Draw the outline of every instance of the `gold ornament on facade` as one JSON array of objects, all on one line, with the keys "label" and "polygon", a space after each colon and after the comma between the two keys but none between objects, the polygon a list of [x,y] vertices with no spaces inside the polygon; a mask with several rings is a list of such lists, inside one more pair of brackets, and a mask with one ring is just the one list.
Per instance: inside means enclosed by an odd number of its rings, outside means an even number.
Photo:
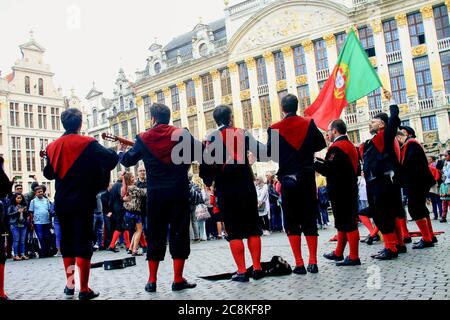
[{"label": "gold ornament on facade", "polygon": [[329,33],[331,34],[328,34],[324,36],[323,37],[323,38],[326,42],[327,47],[331,47],[335,45],[336,44],[335,35],[333,33]]},{"label": "gold ornament on facade", "polygon": [[405,13],[401,13],[403,14],[399,14],[395,16],[396,22],[397,20],[397,26],[399,27],[408,25],[407,24],[407,17]]},{"label": "gold ornament on facade", "polygon": [[180,112],[178,109],[176,112],[175,110],[172,114],[173,120],[179,120],[181,117]]},{"label": "gold ornament on facade", "polygon": [[146,120],[144,123],[145,129],[147,129],[151,127],[151,120],[149,119],[150,120]]},{"label": "gold ornament on facade", "polygon": [[374,34],[381,33],[383,30],[382,21],[380,20],[374,20],[371,22],[371,26]]},{"label": "gold ornament on facade", "polygon": [[157,94],[156,93],[152,93],[150,96],[152,103],[155,103],[157,100]]},{"label": "gold ornament on facade", "polygon": [[218,80],[220,76],[219,71],[217,70],[212,70],[210,73],[213,80]]},{"label": "gold ornament on facade", "polygon": [[283,47],[281,50],[283,54],[284,58],[289,58],[293,56],[293,52],[292,47],[288,46],[289,47]]},{"label": "gold ornament on facade", "polygon": [[447,10],[450,11],[450,0],[445,0],[445,5],[447,6]]},{"label": "gold ornament on facade", "polygon": [[272,63],[274,60],[273,53],[271,52],[265,52],[263,55],[264,58],[266,63]]},{"label": "gold ornament on facade", "polygon": [[305,53],[307,53],[312,52],[313,48],[313,42],[310,40],[306,40],[301,43],[304,48]]},{"label": "gold ornament on facade", "polygon": [[417,46],[412,49],[412,53],[413,57],[423,56],[423,55],[427,54],[427,46],[424,44]]},{"label": "gold ornament on facade", "polygon": [[136,99],[136,105],[138,106],[142,106],[143,104],[143,100],[141,96],[137,96]]},{"label": "gold ornament on facade", "polygon": [[426,144],[430,144],[434,143],[439,142],[439,139],[438,132],[436,131],[432,132],[425,132],[423,135],[425,145]]},{"label": "gold ornament on facade", "polygon": [[426,6],[422,8],[421,7],[420,11],[422,14],[423,19],[429,19],[433,18],[433,7],[431,6]]},{"label": "gold ornament on facade", "polygon": [[181,91],[185,91],[186,85],[184,82],[181,82],[177,84],[177,86],[180,92]]},{"label": "gold ornament on facade", "polygon": [[277,86],[277,91],[281,91],[286,90],[287,86],[286,80],[279,80],[278,82],[277,80],[276,88]]},{"label": "gold ornament on facade", "polygon": [[163,89],[163,93],[165,97],[170,97],[170,89],[167,87]]},{"label": "gold ornament on facade", "polygon": [[249,90],[243,90],[245,91],[241,91],[240,94],[240,99],[242,100],[246,100],[250,99],[251,95]]},{"label": "gold ornament on facade", "polygon": [[201,85],[201,80],[200,76],[196,76],[192,78],[192,79],[197,87]]},{"label": "gold ornament on facade", "polygon": [[404,116],[408,114],[409,110],[409,108],[407,104],[401,104],[400,106],[399,104],[400,114],[400,115]]},{"label": "gold ornament on facade", "polygon": [[227,96],[223,96],[222,99],[222,103],[226,104],[227,105],[231,105],[232,103],[232,96],[230,95],[225,95]]},{"label": "gold ornament on facade", "polygon": [[299,85],[306,85],[308,82],[307,75],[301,75],[296,77],[296,83]]},{"label": "gold ornament on facade", "polygon": [[250,57],[245,60],[245,61],[247,65],[247,68],[250,70],[254,69],[256,67],[256,63],[254,58],[252,57]]},{"label": "gold ornament on facade", "polygon": [[192,107],[188,107],[187,111],[187,115],[189,116],[196,115],[197,113],[197,106],[190,106]]},{"label": "gold ornament on facade", "polygon": [[230,63],[229,65],[228,63],[228,68],[230,73],[236,73],[238,69],[238,67],[236,63]]},{"label": "gold ornament on facade", "polygon": [[377,66],[377,58],[375,57],[370,57],[369,60],[370,61],[372,66],[375,67]]}]

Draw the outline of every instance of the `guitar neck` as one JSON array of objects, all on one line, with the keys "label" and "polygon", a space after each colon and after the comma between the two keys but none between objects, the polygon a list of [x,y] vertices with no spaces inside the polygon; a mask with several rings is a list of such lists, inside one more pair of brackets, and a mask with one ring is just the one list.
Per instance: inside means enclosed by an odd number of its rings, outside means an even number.
[{"label": "guitar neck", "polygon": [[135,144],[135,142],[130,140],[125,139],[120,137],[117,137],[117,141],[119,141],[119,142],[128,146],[134,146]]}]

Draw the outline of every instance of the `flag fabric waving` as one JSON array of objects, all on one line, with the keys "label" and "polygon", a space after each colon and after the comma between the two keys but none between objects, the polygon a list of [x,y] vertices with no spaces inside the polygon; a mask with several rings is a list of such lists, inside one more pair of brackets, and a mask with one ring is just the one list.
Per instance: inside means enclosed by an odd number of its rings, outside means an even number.
[{"label": "flag fabric waving", "polygon": [[304,111],[305,116],[313,118],[318,127],[324,130],[328,130],[330,122],[337,119],[341,116],[343,109],[350,104],[367,95],[382,86],[381,82],[366,53],[353,30],[349,34],[342,50],[338,58],[337,64],[314,103]]}]

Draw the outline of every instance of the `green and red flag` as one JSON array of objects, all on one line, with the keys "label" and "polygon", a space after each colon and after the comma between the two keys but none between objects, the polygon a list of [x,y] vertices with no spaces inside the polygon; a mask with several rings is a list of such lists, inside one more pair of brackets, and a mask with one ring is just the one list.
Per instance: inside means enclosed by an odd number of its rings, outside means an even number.
[{"label": "green and red flag", "polygon": [[318,127],[324,130],[328,130],[329,123],[334,120],[339,119],[344,108],[350,104],[367,95],[382,86],[381,82],[366,53],[353,30],[349,34],[342,50],[338,58],[337,64],[314,103],[305,110],[305,116],[313,118]]}]

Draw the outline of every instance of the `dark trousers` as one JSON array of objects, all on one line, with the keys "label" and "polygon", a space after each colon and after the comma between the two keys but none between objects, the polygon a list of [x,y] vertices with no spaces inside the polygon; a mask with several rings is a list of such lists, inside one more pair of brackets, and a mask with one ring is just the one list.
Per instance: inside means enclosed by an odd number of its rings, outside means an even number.
[{"label": "dark trousers", "polygon": [[271,230],[274,231],[282,231],[283,226],[282,226],[281,207],[276,204],[271,204],[270,207],[270,222]]},{"label": "dark trousers", "polygon": [[165,256],[167,241],[169,239],[169,249],[172,259],[178,259],[185,260],[189,257],[190,251],[190,239],[189,235],[190,217],[189,190],[185,192],[175,192],[172,190],[152,190],[148,195],[148,211],[147,241],[148,245],[147,260],[158,261],[163,261]]},{"label": "dark trousers", "polygon": [[66,211],[63,215],[58,216],[62,234],[61,241],[61,252],[64,258],[71,258],[78,257],[90,260],[93,252],[93,241],[95,237],[93,230],[93,225],[94,215],[92,214],[93,210],[85,209],[91,213],[86,212],[70,212]]},{"label": "dark trousers", "polygon": [[383,234],[389,234],[395,232],[395,220],[398,214],[398,207],[396,204],[400,200],[395,197],[399,195],[396,191],[396,187],[388,176],[384,176],[367,182],[367,191],[370,211],[376,225]]},{"label": "dark trousers", "polygon": [[261,224],[262,231],[263,230],[268,231],[270,230],[270,226],[269,219],[268,215],[263,215],[265,216],[260,216]]},{"label": "dark trousers", "polygon": [[442,206],[442,202],[439,195],[438,195],[434,193],[429,193],[429,197],[432,203],[433,211],[435,220],[436,219],[442,216],[443,210]]},{"label": "dark trousers", "polygon": [[408,210],[410,215],[414,221],[417,221],[425,218],[429,216],[429,212],[426,206],[426,199],[428,191],[426,190],[421,190],[417,188],[407,188],[408,200]]},{"label": "dark trousers", "polygon": [[40,257],[47,257],[49,256],[50,236],[50,232],[51,224],[35,224],[35,229],[37,237],[38,237],[41,248],[39,253]]},{"label": "dark trousers", "polygon": [[96,243],[99,247],[103,247],[103,237],[104,223],[103,214],[101,213],[95,213],[94,216],[93,229],[96,236]]}]

